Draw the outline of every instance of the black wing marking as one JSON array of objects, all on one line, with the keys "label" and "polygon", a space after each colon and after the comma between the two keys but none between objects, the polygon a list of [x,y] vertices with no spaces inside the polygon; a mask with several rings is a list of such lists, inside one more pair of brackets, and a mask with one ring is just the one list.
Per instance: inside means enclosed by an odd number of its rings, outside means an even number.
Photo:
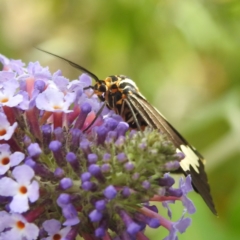
[{"label": "black wing marking", "polygon": [[128,94],[126,100],[131,105],[135,112],[140,117],[145,121],[146,125],[159,130],[166,134],[169,139],[173,142],[178,151],[180,151],[184,153],[186,157],[180,163],[182,171],[186,175],[190,173],[192,178],[193,187],[202,197],[212,212],[216,215],[217,214],[210,191],[207,176],[204,170],[204,158],[190,145],[188,143],[168,121],[162,116],[160,112],[156,109],[141,95],[137,93]]}]

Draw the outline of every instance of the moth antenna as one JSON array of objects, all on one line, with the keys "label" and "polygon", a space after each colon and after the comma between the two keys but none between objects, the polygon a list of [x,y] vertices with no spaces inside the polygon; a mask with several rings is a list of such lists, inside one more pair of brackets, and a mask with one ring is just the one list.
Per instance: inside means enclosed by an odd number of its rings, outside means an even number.
[{"label": "moth antenna", "polygon": [[91,77],[96,81],[98,82],[100,81],[98,77],[94,74],[85,68],[73,62],[62,57],[57,55],[44,50],[37,47],[34,47],[40,51],[44,52],[50,55],[54,56],[63,60],[70,64],[71,66],[78,69],[87,74]]}]

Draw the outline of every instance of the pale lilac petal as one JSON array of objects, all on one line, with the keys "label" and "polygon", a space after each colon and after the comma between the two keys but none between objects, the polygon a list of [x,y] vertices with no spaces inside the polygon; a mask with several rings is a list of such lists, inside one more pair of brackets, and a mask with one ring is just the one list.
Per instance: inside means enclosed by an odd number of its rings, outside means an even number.
[{"label": "pale lilac petal", "polygon": [[57,233],[61,228],[61,224],[58,220],[54,219],[50,219],[52,220],[48,220],[44,221],[43,226],[44,230],[48,232],[49,236],[50,235]]},{"label": "pale lilac petal", "polygon": [[8,127],[10,125],[5,114],[1,112],[0,111],[0,116],[1,128],[6,127]]},{"label": "pale lilac petal", "polygon": [[16,91],[19,86],[19,85],[18,81],[14,78],[8,81],[3,83],[4,92],[3,90],[3,92],[7,95],[13,96],[14,95]]},{"label": "pale lilac petal", "polygon": [[6,136],[2,139],[6,140],[9,140],[12,136],[15,131],[15,129],[16,129],[18,125],[16,121],[13,125],[8,127],[7,132],[5,135]]},{"label": "pale lilac petal", "polygon": [[2,64],[3,65],[8,65],[10,62],[10,60],[6,57],[4,55],[0,54],[0,61]]},{"label": "pale lilac petal", "polygon": [[15,222],[20,221],[24,222],[25,223],[26,223],[26,219],[20,214],[16,213],[12,213],[14,214],[11,214],[11,223],[10,221],[9,226],[14,227],[15,226]]},{"label": "pale lilac petal", "polygon": [[0,135],[0,140],[9,140],[12,136],[12,135],[14,132],[18,124],[15,122],[11,127],[10,125],[5,114],[0,112],[0,123],[1,121],[0,129],[1,131],[5,131],[6,133],[4,135]]},{"label": "pale lilac petal", "polygon": [[177,230],[173,227],[172,227],[168,236],[163,239],[164,240],[178,240],[177,234]]},{"label": "pale lilac petal", "polygon": [[36,202],[34,201],[38,200],[39,196],[39,183],[37,181],[33,181],[29,187],[28,185],[28,194],[29,200],[32,202]]},{"label": "pale lilac petal", "polygon": [[9,215],[10,214],[5,211],[0,211],[0,232],[2,232],[7,226],[8,228],[8,224],[7,224],[9,216]]},{"label": "pale lilac petal", "polygon": [[7,144],[0,144],[0,150],[1,154],[10,154],[11,153],[10,148],[11,147]]},{"label": "pale lilac petal", "polygon": [[22,101],[23,97],[20,95],[19,94],[15,95],[15,93],[18,87],[19,87],[19,83],[14,79],[10,79],[12,80],[3,83],[3,88],[0,92],[0,104],[4,106],[8,106],[11,107],[16,106]]},{"label": "pale lilac petal", "polygon": [[29,184],[31,179],[33,178],[34,174],[34,172],[32,168],[26,165],[23,165],[19,166],[15,168],[14,169],[12,173],[14,177],[20,185],[22,182],[25,186],[25,184]]},{"label": "pale lilac petal", "polygon": [[72,227],[68,226],[66,227],[65,227],[59,231],[59,233],[62,237],[63,240],[67,235],[71,229],[71,228]]},{"label": "pale lilac petal", "polygon": [[19,236],[19,231],[16,230],[18,229],[13,228],[15,229],[11,229],[11,231],[7,231],[2,233],[0,237],[0,240],[6,240],[11,239],[18,240],[22,240],[22,236],[20,234]]},{"label": "pale lilac petal", "polygon": [[21,213],[27,211],[29,209],[28,198],[27,194],[18,194],[14,196],[12,201],[11,202],[9,206],[12,211],[17,213]]},{"label": "pale lilac petal", "polygon": [[196,212],[196,208],[193,203],[191,199],[187,198],[186,196],[182,196],[181,198],[183,205],[186,209],[189,214],[192,214]]},{"label": "pale lilac petal", "polygon": [[2,88],[3,84],[2,86],[1,82],[9,81],[15,77],[16,73],[12,72],[0,71],[0,88]]},{"label": "pale lilac petal", "polygon": [[25,234],[26,238],[30,240],[34,239],[38,239],[37,238],[39,234],[39,229],[35,224],[31,223],[27,223],[25,227]]},{"label": "pale lilac petal", "polygon": [[6,173],[9,169],[10,168],[10,164],[6,164],[8,165],[0,165],[0,175],[2,175]]},{"label": "pale lilac petal", "polygon": [[49,111],[53,111],[53,110],[52,106],[49,105],[49,102],[43,93],[42,93],[38,95],[36,99],[36,105],[38,109],[43,110]]},{"label": "pale lilac petal", "polygon": [[26,156],[21,152],[14,152],[10,157],[10,163],[11,167],[18,165],[24,158]]},{"label": "pale lilac petal", "polygon": [[59,71],[53,74],[53,81],[57,86],[60,91],[64,91],[67,90],[67,87],[69,83],[69,80],[61,75],[59,75],[60,72]]},{"label": "pale lilac petal", "polygon": [[13,96],[10,98],[9,99],[6,103],[3,103],[1,104],[9,107],[14,107],[16,106],[23,101],[23,96],[19,94],[14,96]]},{"label": "pale lilac petal", "polygon": [[75,93],[68,93],[66,97],[67,101],[65,101],[65,97],[63,93],[56,89],[50,88],[48,87],[44,92],[39,94],[36,99],[36,105],[39,109],[44,110],[55,112],[62,111],[66,112],[70,112],[73,110],[68,110],[69,107],[72,102],[74,101],[75,97]]},{"label": "pale lilac petal", "polygon": [[51,75],[48,69],[48,67],[45,67],[45,68],[40,65],[38,61],[36,62],[30,62],[27,67],[27,68],[29,75],[33,76],[36,80],[40,79],[45,80],[47,80],[51,78]]},{"label": "pale lilac petal", "polygon": [[63,101],[64,95],[63,93],[58,91],[58,90],[50,88],[48,88],[42,93],[40,93],[36,99],[36,105],[39,109],[44,110],[51,111],[55,111],[55,110],[57,106],[60,110],[61,109]]},{"label": "pale lilac petal", "polygon": [[180,220],[175,224],[175,228],[181,233],[185,232],[187,228],[191,225],[192,220],[189,218],[184,218]]},{"label": "pale lilac petal", "polygon": [[[21,94],[23,98],[23,100],[19,103],[18,107],[23,110],[25,110],[29,109],[29,104],[30,102],[28,93],[24,91],[20,91],[19,94]],[[37,90],[35,90],[32,95],[32,100],[33,98],[33,96],[36,96],[34,95],[36,91]]]},{"label": "pale lilac petal", "polygon": [[65,102],[66,100],[65,104],[69,106],[68,107],[73,103],[76,98],[76,93],[74,92],[72,93],[67,93],[65,97],[64,98]]},{"label": "pale lilac petal", "polygon": [[65,226],[72,226],[78,224],[80,221],[78,217],[76,215],[74,218],[68,219],[62,224]]},{"label": "pale lilac petal", "polygon": [[[3,175],[4,174],[9,170],[11,162],[10,157],[11,152],[10,151],[10,146],[7,144],[0,144],[0,175]],[[9,162],[7,163],[6,161],[8,158]]]},{"label": "pale lilac petal", "polygon": [[79,78],[81,84],[82,82],[83,86],[83,87],[87,87],[90,86],[92,81],[90,76],[88,74],[84,74],[84,72]]},{"label": "pale lilac petal", "polygon": [[7,177],[2,177],[4,178],[0,179],[0,195],[5,196],[13,196],[17,193],[19,184],[17,183],[12,179]]}]

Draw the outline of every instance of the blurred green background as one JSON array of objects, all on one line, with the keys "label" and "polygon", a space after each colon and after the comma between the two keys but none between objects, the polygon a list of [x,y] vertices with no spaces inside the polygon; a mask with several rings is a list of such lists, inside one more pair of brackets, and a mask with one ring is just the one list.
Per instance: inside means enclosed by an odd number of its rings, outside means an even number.
[{"label": "blurred green background", "polygon": [[[83,0],[62,1],[56,0],[47,1],[41,0],[0,0],[0,52],[10,58],[21,59],[26,62],[39,60],[43,66],[49,65],[52,72],[61,68],[66,77],[76,79],[80,73],[64,62],[41,52],[32,47],[36,46],[69,59],[86,67],[102,79],[111,74],[124,74],[135,80],[141,91],[168,119],[207,159],[206,170],[208,174],[214,200],[219,214],[219,218],[215,217],[207,208],[201,198],[196,193],[190,194],[197,208],[197,213],[192,216],[193,222],[191,226],[179,239],[184,240],[219,239],[217,240],[240,239],[240,145],[239,141],[240,131],[240,0],[115,0],[111,1]],[[149,239],[161,239],[168,233],[162,228],[148,231]],[[174,213],[174,218],[179,219],[180,213]]]}]

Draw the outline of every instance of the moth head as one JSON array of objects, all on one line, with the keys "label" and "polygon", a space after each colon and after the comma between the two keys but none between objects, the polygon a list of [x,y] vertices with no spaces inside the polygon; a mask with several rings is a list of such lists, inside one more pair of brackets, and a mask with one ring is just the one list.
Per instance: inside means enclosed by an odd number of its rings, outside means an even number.
[{"label": "moth head", "polygon": [[108,89],[108,88],[105,81],[103,80],[99,80],[95,82],[97,83],[92,87],[94,91],[95,94],[99,96],[103,96],[101,95],[106,92]]}]

